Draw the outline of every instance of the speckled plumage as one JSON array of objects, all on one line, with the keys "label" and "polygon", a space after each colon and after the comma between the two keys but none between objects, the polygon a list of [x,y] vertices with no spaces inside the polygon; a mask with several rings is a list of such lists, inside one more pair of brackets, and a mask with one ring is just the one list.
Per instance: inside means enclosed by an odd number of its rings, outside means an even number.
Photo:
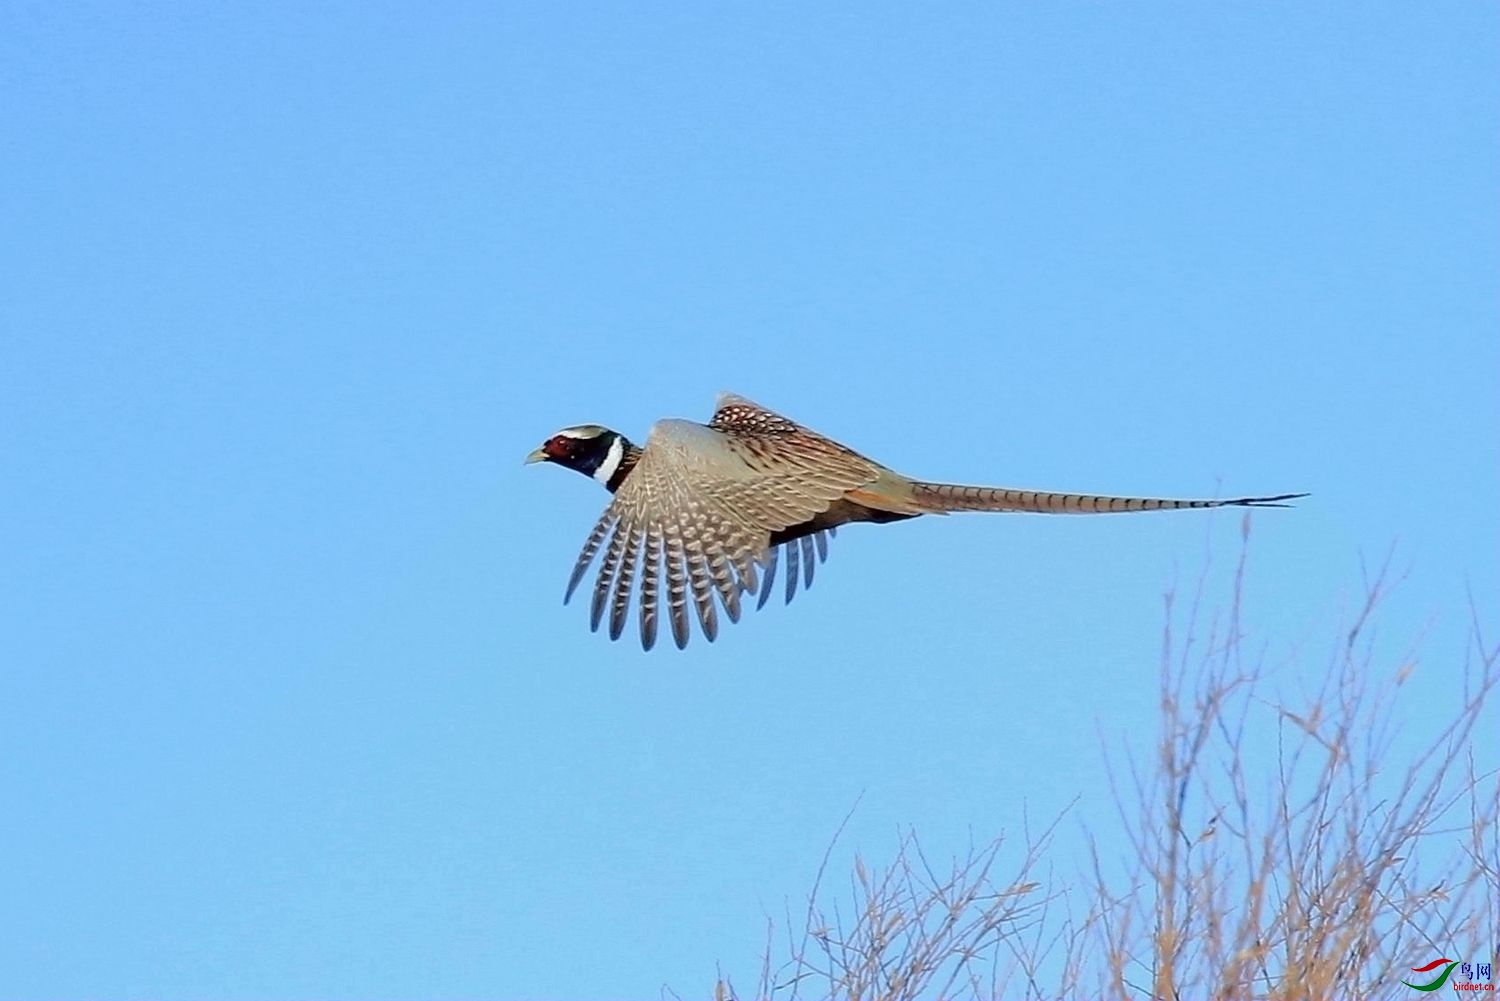
[{"label": "speckled plumage", "polygon": [[1101,513],[1234,506],[1275,506],[1298,495],[1208,501],[1110,497],[931,483],[909,479],[834,441],[739,396],[723,393],[708,425],[673,419],[656,422],[643,449],[597,424],[565,429],[529,457],[570,466],[603,482],[615,494],[579,553],[564,598],[568,601],[603,548],[591,601],[590,624],[596,631],[607,616],[610,638],[623,635],[633,594],[637,602],[642,646],[654,646],[663,607],[676,646],[686,646],[693,617],[708,640],[716,638],[720,606],[732,622],[739,620],[742,594],[758,593],[757,608],[767,602],[781,561],[785,562],[785,597],[789,603],[799,586],[811,587],[815,565],[827,557],[828,539],[838,526],[858,521],[884,522],[958,511],[1018,511],[1048,513]]}]

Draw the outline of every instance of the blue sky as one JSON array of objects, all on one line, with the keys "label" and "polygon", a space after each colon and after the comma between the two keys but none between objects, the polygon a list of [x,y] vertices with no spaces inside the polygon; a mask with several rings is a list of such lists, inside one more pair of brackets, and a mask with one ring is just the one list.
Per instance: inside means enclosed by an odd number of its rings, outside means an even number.
[{"label": "blue sky", "polygon": [[1312,490],[1297,510],[1256,514],[1245,613],[1290,692],[1313,688],[1367,563],[1391,549],[1409,574],[1381,629],[1393,652],[1423,637],[1412,708],[1454,691],[1470,592],[1489,613],[1500,590],[1496,427],[1500,16],[1492,5],[880,5],[186,5],[31,3],[0,11],[0,266],[0,541],[0,706],[0,996],[68,998],[595,997],[707,991],[717,966],[751,979],[769,915],[801,900],[838,821],[864,795],[841,846],[878,860],[908,823],[938,856],[1073,806],[1053,862],[1085,867],[1076,828],[1114,829],[1100,749],[1152,731],[1164,589],[1208,571],[1215,601],[1238,546],[1239,516],[1189,514],[1087,519],[970,516],[848,529],[811,592],[676,653],[590,635],[584,609],[559,604],[568,569],[606,496],[579,476],[519,461],[559,425],[599,421],[641,438],[659,416],[707,418],[718,390],[745,393],[914,476],[1011,486],[1181,496]]}]

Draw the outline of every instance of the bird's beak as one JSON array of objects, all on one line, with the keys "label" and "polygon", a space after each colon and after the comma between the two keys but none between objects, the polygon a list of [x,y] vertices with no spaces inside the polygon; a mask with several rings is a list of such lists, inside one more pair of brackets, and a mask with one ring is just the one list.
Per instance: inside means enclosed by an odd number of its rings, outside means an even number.
[{"label": "bird's beak", "polygon": [[528,454],[523,464],[532,464],[534,463],[548,461],[549,457],[543,448],[537,448]]}]

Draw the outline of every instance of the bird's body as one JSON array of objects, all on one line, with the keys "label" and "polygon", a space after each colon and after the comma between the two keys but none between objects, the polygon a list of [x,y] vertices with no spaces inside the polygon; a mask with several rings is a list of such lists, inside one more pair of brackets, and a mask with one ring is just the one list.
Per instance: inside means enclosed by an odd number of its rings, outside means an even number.
[{"label": "bird's body", "polygon": [[799,578],[810,587],[815,563],[826,557],[828,537],[839,527],[856,522],[886,523],[924,515],[966,511],[1060,513],[1101,513],[1245,506],[1276,506],[1301,494],[1219,500],[1177,500],[1070,494],[934,483],[908,478],[742,397],[723,393],[709,425],[674,419],[657,421],[642,448],[615,431],[593,424],[564,428],[528,457],[528,461],[551,461],[590,476],[615,494],[578,558],[565,596],[570,597],[601,547],[605,552],[594,590],[590,621],[596,630],[608,609],[611,639],[622,634],[633,590],[637,590],[642,646],[654,645],[663,590],[674,641],[681,648],[688,642],[690,601],[708,640],[717,636],[717,604],[736,622],[742,593],[758,593],[760,606],[768,599],[781,553],[786,561],[786,600],[792,600]]}]

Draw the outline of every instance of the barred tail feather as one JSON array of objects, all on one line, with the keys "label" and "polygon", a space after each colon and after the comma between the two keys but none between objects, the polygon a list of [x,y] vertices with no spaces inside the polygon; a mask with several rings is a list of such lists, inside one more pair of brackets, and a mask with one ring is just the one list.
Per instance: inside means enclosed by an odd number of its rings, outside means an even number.
[{"label": "barred tail feather", "polygon": [[1289,507],[1285,502],[1308,496],[1304,493],[1216,500],[1192,500],[1118,497],[946,484],[917,481],[912,484],[912,497],[926,512],[937,513],[973,511],[980,512],[1019,512],[1065,514],[1123,513],[1162,510],[1202,509],[1225,507]]}]

